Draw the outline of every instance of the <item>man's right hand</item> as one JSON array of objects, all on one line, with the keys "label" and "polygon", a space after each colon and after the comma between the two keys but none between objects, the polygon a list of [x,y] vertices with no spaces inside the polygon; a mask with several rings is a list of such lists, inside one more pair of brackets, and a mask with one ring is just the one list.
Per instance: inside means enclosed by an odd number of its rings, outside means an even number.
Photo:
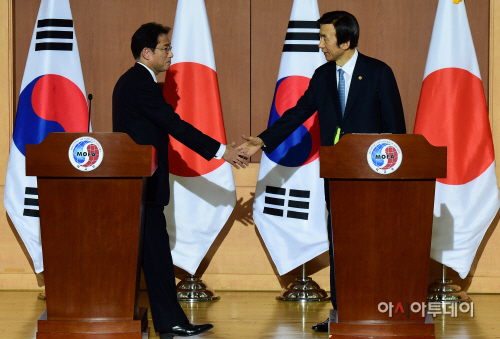
[{"label": "man's right hand", "polygon": [[225,152],[222,158],[236,168],[239,169],[240,167],[245,168],[249,165],[249,156],[246,155],[246,153],[236,148],[234,148],[235,144],[235,142],[231,143],[233,144],[227,144]]},{"label": "man's right hand", "polygon": [[244,153],[248,158],[256,153],[264,146],[264,142],[259,137],[255,137],[251,136],[247,137],[244,134],[242,137],[246,142],[236,148],[238,150]]}]

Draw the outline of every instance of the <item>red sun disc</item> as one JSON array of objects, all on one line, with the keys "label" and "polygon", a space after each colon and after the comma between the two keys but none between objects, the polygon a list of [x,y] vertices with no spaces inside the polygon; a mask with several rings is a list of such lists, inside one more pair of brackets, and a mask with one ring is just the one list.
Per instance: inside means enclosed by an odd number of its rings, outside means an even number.
[{"label": "red sun disc", "polygon": [[[166,101],[171,104],[183,120],[191,124],[204,133],[222,143],[226,144],[226,140],[216,72],[212,69],[201,64],[184,62],[172,65],[166,75],[164,93]],[[190,149],[171,137],[169,148],[169,163],[170,173],[180,176],[191,177],[203,175],[213,171],[223,164],[224,160],[212,159],[208,161]]]},{"label": "red sun disc", "polygon": [[432,73],[426,77],[423,83],[414,131],[417,135],[422,133],[433,146],[448,146],[448,167],[446,179],[437,179],[442,183],[452,185],[460,185],[465,184],[475,179],[485,171],[492,163],[494,159],[493,144],[483,86],[480,79],[466,70],[455,68],[445,68]]}]

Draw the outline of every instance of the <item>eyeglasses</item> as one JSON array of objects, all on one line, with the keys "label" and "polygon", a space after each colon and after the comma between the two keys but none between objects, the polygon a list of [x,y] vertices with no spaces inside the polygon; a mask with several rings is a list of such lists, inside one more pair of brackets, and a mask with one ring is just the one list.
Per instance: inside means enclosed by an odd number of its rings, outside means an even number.
[{"label": "eyeglasses", "polygon": [[172,45],[169,46],[164,48],[152,48],[152,50],[156,49],[167,52],[168,54],[172,49]]}]

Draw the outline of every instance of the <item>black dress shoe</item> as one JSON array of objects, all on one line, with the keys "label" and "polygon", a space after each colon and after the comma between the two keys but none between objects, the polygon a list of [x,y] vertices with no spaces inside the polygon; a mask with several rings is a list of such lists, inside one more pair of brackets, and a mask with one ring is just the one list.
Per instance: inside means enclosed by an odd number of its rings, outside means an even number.
[{"label": "black dress shoe", "polygon": [[165,331],[160,331],[160,339],[164,339],[173,338],[174,336],[178,336],[185,337],[197,335],[207,331],[214,327],[212,324],[206,324],[196,325],[189,323],[187,325],[179,326],[175,326]]},{"label": "black dress shoe", "polygon": [[312,329],[318,332],[328,332],[329,318],[328,318],[323,322],[321,322],[317,324],[312,326]]}]

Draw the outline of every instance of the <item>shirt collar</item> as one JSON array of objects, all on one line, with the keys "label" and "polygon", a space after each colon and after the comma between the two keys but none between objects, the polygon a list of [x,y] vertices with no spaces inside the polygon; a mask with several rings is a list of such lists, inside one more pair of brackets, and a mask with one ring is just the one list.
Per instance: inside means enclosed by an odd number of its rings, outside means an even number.
[{"label": "shirt collar", "polygon": [[336,67],[337,73],[340,68],[346,73],[351,76],[353,75],[354,69],[358,56],[359,53],[358,52],[356,48],[355,51],[353,55],[349,61],[344,64],[345,65],[341,67],[337,65]]},{"label": "shirt collar", "polygon": [[141,65],[147,69],[149,71],[153,78],[156,83],[157,83],[157,81],[156,76],[152,70],[142,63],[138,61],[136,63]]}]

